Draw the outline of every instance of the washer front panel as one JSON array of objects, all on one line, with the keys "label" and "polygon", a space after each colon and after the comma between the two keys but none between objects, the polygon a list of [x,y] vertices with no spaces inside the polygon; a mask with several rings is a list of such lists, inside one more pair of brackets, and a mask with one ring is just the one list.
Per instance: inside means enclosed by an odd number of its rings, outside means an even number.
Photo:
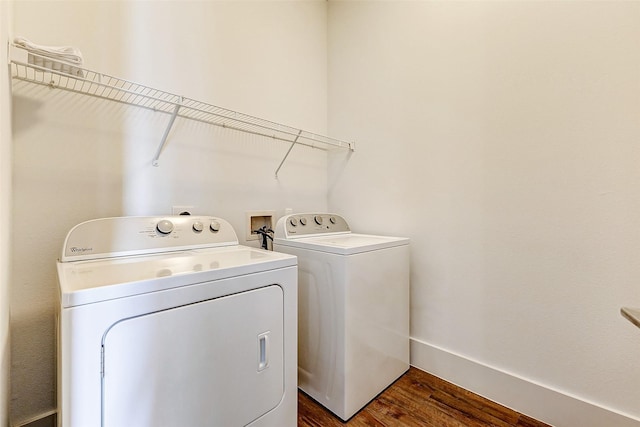
[{"label": "washer front panel", "polygon": [[274,249],[298,256],[299,327],[298,384],[301,389],[341,418],[347,420],[406,371],[409,367],[409,244],[345,256],[337,254],[292,246],[274,245]]}]

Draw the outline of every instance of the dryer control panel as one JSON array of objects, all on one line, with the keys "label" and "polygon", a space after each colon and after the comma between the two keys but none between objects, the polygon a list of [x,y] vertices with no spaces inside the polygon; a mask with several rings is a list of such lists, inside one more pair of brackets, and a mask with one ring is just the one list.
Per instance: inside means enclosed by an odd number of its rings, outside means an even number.
[{"label": "dryer control panel", "polygon": [[61,262],[147,254],[184,250],[234,245],[238,244],[237,236],[230,223],[221,218],[206,216],[164,216],[162,217],[118,217],[95,219],[78,224],[68,233],[63,248]]},{"label": "dryer control panel", "polygon": [[284,238],[309,237],[313,235],[342,234],[351,232],[349,226],[344,218],[340,215],[328,213],[304,213],[302,214],[291,214],[284,217],[280,218],[276,226],[275,237]]}]

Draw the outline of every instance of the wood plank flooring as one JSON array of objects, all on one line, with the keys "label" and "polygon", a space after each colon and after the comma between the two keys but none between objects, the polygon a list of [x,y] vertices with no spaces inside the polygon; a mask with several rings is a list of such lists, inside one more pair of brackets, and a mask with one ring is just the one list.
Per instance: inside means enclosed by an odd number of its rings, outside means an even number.
[{"label": "wood plank flooring", "polygon": [[411,367],[409,371],[347,422],[342,421],[300,390],[298,396],[298,427],[392,427],[399,426],[422,427],[480,427],[485,426],[508,427],[549,427],[548,425],[497,404],[418,369]]}]

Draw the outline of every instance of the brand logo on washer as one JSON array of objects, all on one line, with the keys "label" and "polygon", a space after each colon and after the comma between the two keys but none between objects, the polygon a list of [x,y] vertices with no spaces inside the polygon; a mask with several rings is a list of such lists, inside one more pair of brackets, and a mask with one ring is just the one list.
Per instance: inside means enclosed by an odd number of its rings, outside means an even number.
[{"label": "brand logo on washer", "polygon": [[71,246],[70,251],[73,253],[83,253],[93,251],[93,248],[89,247],[74,247],[76,246],[72,247]]}]

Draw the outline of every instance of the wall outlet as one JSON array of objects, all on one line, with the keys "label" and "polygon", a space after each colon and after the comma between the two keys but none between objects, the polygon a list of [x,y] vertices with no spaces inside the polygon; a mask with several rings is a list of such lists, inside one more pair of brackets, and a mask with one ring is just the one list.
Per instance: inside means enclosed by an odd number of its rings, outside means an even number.
[{"label": "wall outlet", "polygon": [[274,218],[275,220],[275,211],[271,210],[267,210],[263,211],[246,211],[246,241],[254,240],[258,240],[261,236],[258,234],[253,231],[265,226],[269,229],[273,229],[275,225]]},{"label": "wall outlet", "polygon": [[184,206],[172,206],[172,215],[193,215],[194,213],[194,206],[186,206],[182,205]]}]

